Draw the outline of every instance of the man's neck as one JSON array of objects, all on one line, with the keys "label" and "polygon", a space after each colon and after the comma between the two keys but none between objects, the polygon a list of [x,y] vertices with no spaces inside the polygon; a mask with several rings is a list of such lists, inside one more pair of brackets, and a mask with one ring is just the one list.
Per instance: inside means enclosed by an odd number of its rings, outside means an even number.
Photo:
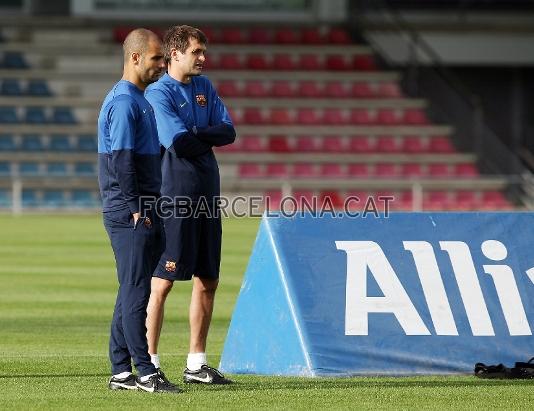
[{"label": "man's neck", "polygon": [[184,73],[180,71],[175,69],[173,70],[173,66],[169,67],[168,74],[174,79],[184,84],[188,84],[191,83],[191,76]]},{"label": "man's neck", "polygon": [[122,80],[125,80],[133,84],[142,91],[144,91],[145,90],[147,85],[143,83],[137,75],[126,68],[125,68],[123,73]]}]

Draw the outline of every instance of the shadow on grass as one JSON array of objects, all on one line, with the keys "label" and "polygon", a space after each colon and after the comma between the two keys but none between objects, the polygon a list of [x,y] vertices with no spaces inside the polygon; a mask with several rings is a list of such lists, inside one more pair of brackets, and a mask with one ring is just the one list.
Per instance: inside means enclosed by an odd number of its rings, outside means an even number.
[{"label": "shadow on grass", "polygon": [[6,379],[29,378],[72,378],[99,377],[108,377],[111,376],[107,373],[90,374],[84,373],[71,373],[69,374],[65,373],[63,374],[20,374],[0,375],[0,379]]}]

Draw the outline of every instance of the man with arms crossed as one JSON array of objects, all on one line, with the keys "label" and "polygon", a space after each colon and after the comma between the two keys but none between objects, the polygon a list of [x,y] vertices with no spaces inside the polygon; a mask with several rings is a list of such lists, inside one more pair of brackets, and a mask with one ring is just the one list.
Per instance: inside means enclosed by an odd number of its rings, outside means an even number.
[{"label": "man with arms crossed", "polygon": [[[159,368],[157,349],[163,320],[165,300],[175,281],[193,280],[193,289],[189,313],[190,327],[190,346],[183,382],[192,383],[223,384],[231,383],[216,369],[208,366],[206,356],[206,340],[213,310],[215,293],[218,285],[222,234],[221,221],[213,202],[220,194],[220,182],[218,166],[211,147],[234,143],[235,131],[226,108],[208,79],[200,75],[205,58],[207,38],[199,29],[184,25],[171,27],[165,35],[163,45],[165,59],[168,64],[168,73],[146,90],[145,96],[154,108],[160,142],[165,150],[162,160],[162,197],[172,199],[168,204],[173,215],[164,218],[165,226],[166,248],[154,273],[147,317],[147,333],[149,348],[153,363]],[[208,214],[183,216],[197,206],[202,200],[211,206]],[[189,206],[180,207],[180,201],[190,202]]]},{"label": "man with arms crossed", "polygon": [[[143,93],[147,85],[157,80],[164,71],[165,67],[160,41],[154,33],[145,29],[136,29],[127,36],[123,44],[124,56],[123,78],[115,84],[104,100],[98,120],[98,161],[100,190],[103,201],[103,219],[115,256],[119,286],[111,327],[109,352],[112,368],[112,376],[109,382],[109,389],[143,390],[150,392],[179,392],[178,388],[167,380],[162,372],[151,363],[146,336],[146,310],[150,292],[151,275],[163,250],[162,224],[158,216],[150,211],[151,205],[140,201],[146,196],[156,200],[160,196],[161,180],[160,150],[154,114]],[[139,375],[135,377],[132,373],[132,359]]]}]

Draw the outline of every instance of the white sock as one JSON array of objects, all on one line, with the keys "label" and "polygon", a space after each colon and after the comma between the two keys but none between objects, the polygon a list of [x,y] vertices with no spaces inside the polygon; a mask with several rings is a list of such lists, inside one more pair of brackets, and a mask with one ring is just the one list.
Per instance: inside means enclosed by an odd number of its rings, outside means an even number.
[{"label": "white sock", "polygon": [[149,381],[147,380],[152,376],[156,375],[156,373],[152,373],[154,374],[145,375],[147,376],[140,377],[140,381],[143,382]]},{"label": "white sock", "polygon": [[159,355],[157,354],[150,354],[152,363],[155,367],[156,368],[160,368],[160,364]]},{"label": "white sock", "polygon": [[132,374],[131,372],[126,371],[121,373],[113,375],[113,377],[120,379],[122,379],[126,378]]},{"label": "white sock", "polygon": [[207,358],[206,353],[189,353],[187,359],[187,368],[192,371],[195,371],[200,369],[202,365],[208,364],[207,363]]}]

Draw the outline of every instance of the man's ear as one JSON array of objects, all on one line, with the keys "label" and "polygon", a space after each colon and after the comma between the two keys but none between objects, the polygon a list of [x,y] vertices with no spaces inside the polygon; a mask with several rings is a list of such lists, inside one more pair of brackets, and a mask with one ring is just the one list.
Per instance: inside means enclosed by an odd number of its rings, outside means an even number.
[{"label": "man's ear", "polygon": [[134,64],[138,64],[139,63],[141,58],[140,53],[136,52],[134,52],[131,54],[131,58]]},{"label": "man's ear", "polygon": [[171,61],[179,61],[180,54],[181,54],[176,48],[172,48],[171,51]]}]

